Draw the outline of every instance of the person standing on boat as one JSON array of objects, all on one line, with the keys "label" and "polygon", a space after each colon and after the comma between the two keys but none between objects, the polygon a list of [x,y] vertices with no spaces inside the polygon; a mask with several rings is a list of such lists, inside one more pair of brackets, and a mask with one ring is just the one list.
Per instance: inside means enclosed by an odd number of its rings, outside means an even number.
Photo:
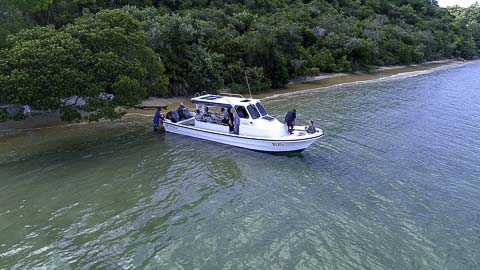
[{"label": "person standing on boat", "polygon": [[296,115],[296,109],[291,110],[293,111],[288,111],[285,117],[285,122],[287,125],[288,131],[291,135],[293,133],[294,125],[295,125]]},{"label": "person standing on boat", "polygon": [[161,113],[161,107],[158,107],[155,113],[153,120],[153,127],[154,131],[157,131],[161,120],[163,120],[163,117]]},{"label": "person standing on boat", "polygon": [[227,112],[229,116],[229,120],[228,124],[230,129],[230,132],[234,131],[234,115],[231,111],[231,108],[227,108]]},{"label": "person standing on boat", "polygon": [[240,122],[240,118],[236,110],[235,111],[233,115],[234,115],[233,119],[234,117],[234,133],[237,135],[239,135],[239,128]]}]

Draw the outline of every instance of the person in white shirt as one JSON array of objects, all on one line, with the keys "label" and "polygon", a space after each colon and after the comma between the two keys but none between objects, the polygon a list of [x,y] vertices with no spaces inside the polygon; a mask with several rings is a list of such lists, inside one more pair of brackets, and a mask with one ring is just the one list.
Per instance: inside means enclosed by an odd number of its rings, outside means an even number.
[{"label": "person in white shirt", "polygon": [[24,115],[28,118],[32,117],[31,116],[31,107],[27,104],[23,106],[24,110]]}]

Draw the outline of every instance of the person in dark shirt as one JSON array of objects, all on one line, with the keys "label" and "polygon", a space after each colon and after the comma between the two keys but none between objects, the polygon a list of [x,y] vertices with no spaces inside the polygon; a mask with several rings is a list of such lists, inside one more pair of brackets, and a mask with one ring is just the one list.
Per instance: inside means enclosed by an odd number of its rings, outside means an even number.
[{"label": "person in dark shirt", "polygon": [[203,114],[203,118],[206,119],[211,117],[211,112],[210,114],[209,109],[210,108],[206,107],[205,106]]},{"label": "person in dark shirt", "polygon": [[196,110],[195,120],[200,121],[202,121],[202,116],[199,109]]},{"label": "person in dark shirt", "polygon": [[294,108],[292,111],[288,111],[285,117],[285,122],[287,125],[288,131],[291,135],[293,133],[294,125],[295,125],[296,115],[296,111]]},{"label": "person in dark shirt", "polygon": [[161,120],[163,120],[163,115],[161,113],[161,107],[158,107],[155,113],[153,120],[153,127],[154,131],[157,131]]},{"label": "person in dark shirt", "polygon": [[221,115],[222,119],[221,122],[225,124],[229,125],[229,115],[227,111],[226,112],[225,108],[222,107],[221,110]]}]

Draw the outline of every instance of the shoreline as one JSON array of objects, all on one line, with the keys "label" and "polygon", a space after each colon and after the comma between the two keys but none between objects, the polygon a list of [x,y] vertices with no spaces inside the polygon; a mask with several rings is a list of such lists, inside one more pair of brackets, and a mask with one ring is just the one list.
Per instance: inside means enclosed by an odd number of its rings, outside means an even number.
[{"label": "shoreline", "polygon": [[[412,74],[416,72],[434,70],[441,67],[445,68],[464,65],[476,61],[444,60],[439,60],[425,63],[405,66],[390,66],[378,67],[375,71],[371,72],[339,73],[323,73],[317,76],[296,78],[282,88],[278,89],[270,89],[260,93],[253,94],[253,98],[268,99],[288,95],[298,94],[322,90],[329,87],[361,82],[367,82],[394,76]],[[0,136],[5,132],[19,132],[46,128],[76,125],[94,124],[89,122],[71,123],[60,121],[58,112],[48,113],[33,114],[32,118],[17,122],[10,120],[0,124]],[[151,97],[142,101],[141,105],[155,107],[160,106],[167,107],[171,110],[177,108],[182,101],[187,107],[191,109],[195,106],[190,102],[190,97],[183,97],[161,98]],[[133,115],[137,115],[145,117],[152,117],[155,109],[137,109],[134,108],[126,110],[126,115],[122,118],[127,118]],[[103,120],[106,121],[116,121],[114,120]]]},{"label": "shoreline", "polygon": [[284,88],[271,90],[254,95],[254,97],[265,99],[276,98],[274,97],[312,92],[326,89],[333,86],[338,86],[355,83],[365,82],[369,82],[394,76],[407,75],[415,75],[419,72],[424,71],[433,71],[439,68],[450,68],[474,62],[474,61],[443,60],[439,60],[425,63],[405,66],[390,66],[380,67],[376,70],[372,72],[360,72],[350,73],[343,75],[343,73],[334,73],[319,80],[306,80],[302,82],[291,84],[287,84]]}]

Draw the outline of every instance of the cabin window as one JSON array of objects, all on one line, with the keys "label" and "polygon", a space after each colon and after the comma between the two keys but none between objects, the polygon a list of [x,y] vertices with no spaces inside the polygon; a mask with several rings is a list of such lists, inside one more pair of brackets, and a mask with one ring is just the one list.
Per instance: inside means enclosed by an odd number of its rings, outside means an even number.
[{"label": "cabin window", "polygon": [[237,113],[240,118],[248,119],[249,117],[247,112],[245,108],[246,107],[240,106],[236,106],[235,109]]},{"label": "cabin window", "polygon": [[254,105],[248,105],[247,107],[248,111],[253,119],[256,119],[260,117],[260,114],[257,109]]},{"label": "cabin window", "polygon": [[261,102],[257,102],[259,103],[256,103],[256,107],[257,105],[258,110],[262,116],[266,116],[268,114],[266,110]]}]

